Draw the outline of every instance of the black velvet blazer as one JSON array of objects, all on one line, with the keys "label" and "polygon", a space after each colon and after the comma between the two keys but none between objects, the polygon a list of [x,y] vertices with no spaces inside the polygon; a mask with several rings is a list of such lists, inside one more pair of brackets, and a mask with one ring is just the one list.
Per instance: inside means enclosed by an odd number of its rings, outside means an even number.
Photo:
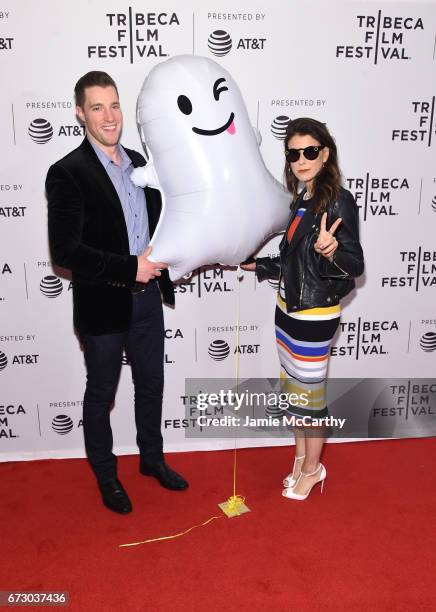
[{"label": "black velvet blazer", "polygon": [[[50,167],[46,180],[46,189],[48,204],[48,234],[52,260],[57,265],[71,270],[73,277],[73,301],[74,325],[79,332],[94,335],[127,331],[130,322],[132,307],[131,287],[135,282],[137,271],[137,257],[130,254],[127,230],[121,203],[110,179],[86,137],[80,146]],[[150,236],[155,230],[161,209],[160,193],[156,190],[145,187]],[[162,272],[159,283],[165,303],[174,304],[174,289],[166,270]],[[135,151],[124,149],[135,167],[145,165],[144,157]]]}]

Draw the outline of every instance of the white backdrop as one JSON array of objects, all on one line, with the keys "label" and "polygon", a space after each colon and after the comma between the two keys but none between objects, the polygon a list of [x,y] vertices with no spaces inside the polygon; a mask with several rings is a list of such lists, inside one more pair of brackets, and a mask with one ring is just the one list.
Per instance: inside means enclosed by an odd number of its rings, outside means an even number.
[{"label": "white backdrop", "polygon": [[[76,0],[74,5],[64,0],[12,1],[0,7],[0,68],[1,72],[0,123],[2,150],[0,177],[0,447],[1,460],[83,456],[81,413],[85,374],[83,357],[72,328],[71,285],[51,267],[47,243],[44,180],[49,165],[80,144],[83,135],[74,115],[73,88],[79,76],[93,69],[109,71],[119,86],[125,122],[122,144],[141,151],[135,120],[136,97],[150,68],[172,55],[192,53],[213,58],[229,70],[242,91],[252,122],[263,135],[261,150],[269,170],[281,181],[283,165],[282,142],[278,139],[288,118],[311,116],[327,123],[337,141],[345,186],[353,192],[360,207],[362,240],[366,259],[366,273],[345,306],[330,365],[330,377],[401,378],[434,377],[436,350],[436,248],[434,233],[436,219],[435,112],[436,82],[436,4],[429,3],[268,0],[262,4],[241,0],[236,4],[217,0],[163,3]],[[232,447],[232,440],[187,440],[183,426],[185,377],[234,377],[238,291],[234,270],[202,269],[177,288],[175,311],[166,308],[166,378],[163,425],[166,451]],[[240,376],[275,377],[279,371],[273,336],[274,288],[267,282],[259,284],[248,273],[240,285]],[[117,452],[135,452],[130,368],[125,366],[112,418]],[[228,358],[216,362],[207,351],[214,340],[225,340],[231,349]],[[53,133],[47,142],[38,142],[34,132],[48,123]],[[432,409],[418,391],[416,400],[424,419]],[[228,42],[219,58],[215,55],[217,35]],[[270,444],[271,440],[239,441],[239,445]],[[406,412],[395,412],[384,419],[407,419]],[[275,253],[277,239],[266,246],[264,253]]]}]

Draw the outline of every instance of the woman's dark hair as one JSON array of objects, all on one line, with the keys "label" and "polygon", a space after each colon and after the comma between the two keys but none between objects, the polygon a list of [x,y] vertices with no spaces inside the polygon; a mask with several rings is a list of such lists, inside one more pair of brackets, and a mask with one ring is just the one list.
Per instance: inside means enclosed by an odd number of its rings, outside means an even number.
[{"label": "woman's dark hair", "polygon": [[[337,198],[339,194],[341,176],[338,164],[336,145],[325,124],[311,118],[300,118],[290,121],[287,127],[286,136],[284,142],[285,151],[287,150],[289,140],[295,135],[309,135],[323,145],[329,148],[329,154],[328,158],[320,172],[313,180],[313,196],[314,204],[313,211],[317,213],[325,210],[330,202],[334,202]],[[290,164],[286,161],[284,172],[286,185],[292,196],[292,203],[296,201],[299,181],[292,172]]]},{"label": "woman's dark hair", "polygon": [[85,101],[85,89],[94,86],[106,87],[110,86],[114,87],[118,95],[117,87],[114,81],[106,72],[98,71],[91,71],[82,76],[77,82],[74,89],[75,97],[75,102],[77,106],[83,109]]}]

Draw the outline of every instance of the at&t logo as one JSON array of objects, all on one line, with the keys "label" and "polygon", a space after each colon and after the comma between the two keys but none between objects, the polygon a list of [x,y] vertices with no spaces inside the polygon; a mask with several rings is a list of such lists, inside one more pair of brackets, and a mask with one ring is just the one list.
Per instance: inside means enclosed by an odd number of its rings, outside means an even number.
[{"label": "at&t logo", "polygon": [[[39,354],[18,354],[13,356],[11,364],[14,365],[34,365],[38,364]],[[5,353],[0,350],[0,371],[5,370],[8,365],[8,359]]]},{"label": "at&t logo", "polygon": [[404,36],[415,30],[421,31],[425,29],[421,18],[384,15],[380,9],[375,15],[357,15],[358,32],[363,35],[358,44],[341,44],[336,46],[336,57],[344,59],[363,59],[372,60],[375,65],[381,60],[390,61],[407,60],[411,58],[405,46]]},{"label": "at&t logo", "polygon": [[432,352],[436,350],[436,332],[431,331],[429,332],[424,333],[420,340],[420,346],[423,351],[428,352]]},{"label": "at&t logo", "polygon": [[37,118],[32,121],[28,129],[28,133],[31,139],[38,144],[44,144],[52,139],[53,133],[53,128],[51,124],[45,119],[41,118]]},{"label": "at&t logo", "polygon": [[[208,353],[211,358],[215,361],[222,361],[226,359],[231,353],[231,349],[227,341],[222,339],[218,339],[211,342],[208,348]],[[240,344],[233,350],[233,354],[243,354],[245,355],[250,354],[250,355],[259,353],[260,344]]]},{"label": "at&t logo", "polygon": [[52,421],[52,427],[53,431],[59,435],[65,435],[71,432],[73,428],[73,421],[69,416],[61,414],[56,416]]},{"label": "at&t logo", "polygon": [[62,281],[56,276],[52,275],[48,275],[43,278],[40,283],[40,290],[43,295],[49,298],[56,298],[62,293],[63,287]]},{"label": "at&t logo", "polygon": [[[10,205],[11,204],[4,206],[0,204],[0,217],[7,218],[11,218],[24,217],[27,206],[20,205],[16,204]],[[10,184],[4,183],[0,185],[0,195],[7,197],[13,195],[8,193],[8,192],[22,192],[23,188],[23,184]],[[14,194],[14,198],[17,197],[15,193]]]},{"label": "at&t logo", "polygon": [[[233,46],[233,41],[231,35],[227,32],[223,30],[215,30],[209,35],[207,44],[209,49],[212,54],[218,57],[222,57],[228,54],[231,50]],[[251,50],[255,51],[260,50],[264,50],[264,46],[267,39],[256,37],[254,38],[240,38],[234,47],[236,51],[243,50]]]},{"label": "at&t logo", "polygon": [[[45,144],[51,140],[54,134],[54,129],[51,123],[47,120],[43,118],[37,118],[32,121],[28,127],[28,134],[32,141],[38,144]],[[83,137],[85,134],[85,127],[78,125],[61,125],[57,132],[57,136],[61,137],[64,136],[78,136]]]},{"label": "at&t logo", "polygon": [[28,206],[0,206],[0,217],[9,218],[20,218],[25,216],[25,212]]},{"label": "at&t logo", "polygon": [[287,127],[291,117],[284,115],[280,115],[275,118],[271,124],[271,132],[276,139],[280,140],[284,140],[286,133]]},{"label": "at&t logo", "polygon": [[232,47],[232,40],[229,34],[223,30],[216,30],[209,35],[208,42],[208,47],[212,54],[218,57],[226,56],[230,51]]},{"label": "at&t logo", "polygon": [[209,345],[208,352],[209,356],[216,361],[221,361],[227,358],[230,353],[230,348],[227,342],[223,340],[219,339],[214,341]]},{"label": "at&t logo", "polygon": [[368,215],[373,216],[395,216],[399,213],[394,210],[392,198],[403,191],[407,192],[410,188],[408,180],[404,178],[371,177],[368,172],[364,177],[358,178],[350,178],[346,179],[348,189],[353,193],[357,205],[363,214],[363,220],[367,219]]}]

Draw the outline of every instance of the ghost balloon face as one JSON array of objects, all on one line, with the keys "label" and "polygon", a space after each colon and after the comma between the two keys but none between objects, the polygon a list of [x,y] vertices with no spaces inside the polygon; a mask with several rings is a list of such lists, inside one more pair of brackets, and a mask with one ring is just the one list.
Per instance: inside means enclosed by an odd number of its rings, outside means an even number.
[{"label": "ghost balloon face", "polygon": [[162,213],[151,243],[153,247],[152,256],[154,260],[168,263],[171,278],[175,280],[202,265],[220,263],[226,265],[236,265],[253,253],[268,236],[284,229],[288,215],[289,196],[265,167],[240,91],[228,72],[215,62],[206,58],[190,56],[176,56],[156,66],[146,78],[138,99],[137,118],[143,141],[150,154],[150,161],[146,168],[136,170],[133,179],[137,184],[159,186],[163,197]]},{"label": "ghost balloon face", "polygon": [[[216,128],[208,129],[196,127],[192,127],[192,131],[197,134],[205,136],[215,136],[225,131],[232,135],[236,132],[234,124],[234,120],[235,116],[234,112],[230,112],[228,120],[221,126]],[[216,80],[213,86],[213,96],[216,101],[219,101],[220,96],[223,92],[228,91],[228,87],[226,85],[226,79],[222,77]],[[188,115],[192,114],[192,104],[189,98],[184,95],[180,95],[177,100],[178,107],[183,114]]]}]

